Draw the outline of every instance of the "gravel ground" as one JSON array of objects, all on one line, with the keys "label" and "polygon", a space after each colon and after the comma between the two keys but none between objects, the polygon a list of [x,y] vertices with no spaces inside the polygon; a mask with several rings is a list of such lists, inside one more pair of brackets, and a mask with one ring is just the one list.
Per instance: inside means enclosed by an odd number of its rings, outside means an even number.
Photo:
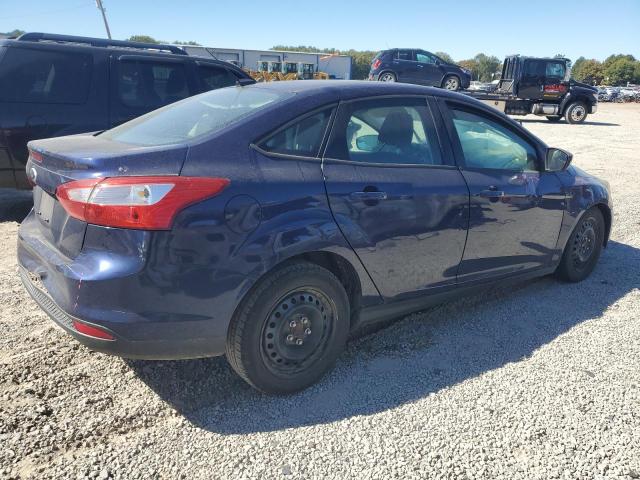
[{"label": "gravel ground", "polygon": [[233,374],[223,358],[175,362],[127,361],[88,351],[57,330],[23,290],[16,275],[15,242],[18,221],[29,210],[28,197],[5,191],[0,196],[0,304],[0,478],[381,478],[432,478],[543,479],[640,478],[640,187],[638,181],[640,105],[604,105],[588,124],[575,126],[525,118],[524,125],[550,144],[573,151],[576,164],[612,182],[616,218],[611,241],[592,277],[580,284],[562,284],[550,278],[454,302],[405,319],[376,334],[352,342],[333,373],[316,386],[300,394],[285,398],[266,397],[252,390]]}]

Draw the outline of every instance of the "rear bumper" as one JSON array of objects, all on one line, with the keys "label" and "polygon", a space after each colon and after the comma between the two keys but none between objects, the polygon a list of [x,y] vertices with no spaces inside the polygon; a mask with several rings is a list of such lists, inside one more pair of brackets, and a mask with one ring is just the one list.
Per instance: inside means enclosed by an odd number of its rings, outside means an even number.
[{"label": "rear bumper", "polygon": [[[146,234],[109,229],[107,233],[111,241],[128,247],[119,251],[115,247],[107,252],[91,250],[92,242],[105,241],[106,237],[98,235],[95,228],[88,229],[84,239],[85,247],[74,260],[66,257],[44,237],[38,233],[38,220],[32,212],[20,227],[18,245],[19,274],[28,292],[53,321],[80,342],[93,350],[129,358],[159,359],[182,359],[224,355],[227,327],[235,306],[222,295],[207,297],[198,291],[193,295],[188,295],[192,282],[178,282],[175,286],[166,283],[166,277],[160,277],[153,262],[149,263],[148,258],[158,258],[158,263],[167,268],[171,267],[165,257],[144,252],[145,245],[153,240]],[[104,340],[78,333],[73,326],[74,320],[106,330],[114,336],[115,340]],[[142,235],[137,241],[135,235]]]},{"label": "rear bumper", "polygon": [[114,336],[115,340],[104,340],[85,335],[75,330],[73,326],[73,321],[78,320],[90,325],[94,325],[104,329],[102,325],[71,316],[57,305],[55,301],[41,288],[26,269],[19,267],[19,275],[26,290],[34,300],[54,322],[58,326],[80,343],[92,350],[103,353],[128,358],[137,359],[166,360],[205,357],[223,355],[225,347],[223,339],[217,342],[207,339],[178,340],[132,341],[123,338],[111,330],[110,331]]}]

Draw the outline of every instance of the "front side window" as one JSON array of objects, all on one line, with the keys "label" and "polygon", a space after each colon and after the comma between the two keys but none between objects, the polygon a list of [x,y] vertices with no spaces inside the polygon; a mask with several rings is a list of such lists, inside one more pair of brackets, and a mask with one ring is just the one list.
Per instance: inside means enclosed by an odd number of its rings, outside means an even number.
[{"label": "front side window", "polygon": [[277,92],[255,87],[236,87],[213,90],[154,111],[102,133],[100,137],[120,142],[149,146],[179,143],[198,138],[216,132],[237,121],[271,105],[289,98],[294,94],[287,92]]},{"label": "front side window", "polygon": [[227,69],[221,67],[200,65],[198,68],[198,74],[203,87],[207,90],[211,90],[234,85],[237,81],[237,77]]},{"label": "front side window", "polygon": [[121,60],[118,75],[118,89],[121,102],[127,107],[140,108],[151,110],[177,101],[190,96],[185,69],[183,63],[158,63],[149,61]]},{"label": "front side window", "polygon": [[452,109],[453,121],[464,156],[464,160],[466,168],[493,169],[516,171],[535,171],[537,167],[537,155],[534,147],[518,135],[494,121],[483,115],[472,113],[462,110]]},{"label": "front side window", "polygon": [[51,104],[82,104],[86,102],[91,82],[93,60],[90,54],[74,52],[62,52],[50,50],[17,48],[7,48],[0,64],[0,100],[7,102],[42,103]]},{"label": "front side window", "polygon": [[417,52],[416,55],[416,60],[421,63],[435,64],[436,62],[436,58],[431,55],[430,55],[425,52]]},{"label": "front side window", "polygon": [[334,133],[327,153],[327,157],[358,162],[389,164],[441,165],[442,161],[439,145],[430,113],[425,100],[412,100],[382,100],[357,102],[342,107],[349,110],[341,112],[341,120],[334,128]]},{"label": "front side window", "polygon": [[317,157],[328,124],[331,113],[330,109],[308,116],[277,132],[258,146],[264,150],[273,153],[312,157]]}]

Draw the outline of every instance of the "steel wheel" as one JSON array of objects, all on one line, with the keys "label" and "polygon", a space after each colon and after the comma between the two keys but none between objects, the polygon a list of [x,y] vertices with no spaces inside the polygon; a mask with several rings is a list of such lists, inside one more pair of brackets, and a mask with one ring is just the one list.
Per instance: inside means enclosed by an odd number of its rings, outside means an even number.
[{"label": "steel wheel", "polygon": [[570,105],[566,113],[566,118],[568,122],[573,124],[582,123],[586,119],[587,115],[587,108],[585,104],[581,102],[577,102]]},{"label": "steel wheel", "polygon": [[262,333],[262,349],[263,361],[272,372],[278,374],[294,374],[305,370],[323,356],[336,318],[336,308],[332,301],[322,293],[311,288],[302,288],[287,294],[277,302],[276,306],[269,315]]},{"label": "steel wheel", "polygon": [[395,82],[396,80],[396,78],[394,74],[390,72],[385,72],[379,76],[379,81],[384,82]]},{"label": "steel wheel", "polygon": [[574,239],[572,247],[572,260],[575,266],[580,269],[584,267],[590,260],[595,250],[597,239],[596,227],[592,219],[586,219],[580,226]]}]

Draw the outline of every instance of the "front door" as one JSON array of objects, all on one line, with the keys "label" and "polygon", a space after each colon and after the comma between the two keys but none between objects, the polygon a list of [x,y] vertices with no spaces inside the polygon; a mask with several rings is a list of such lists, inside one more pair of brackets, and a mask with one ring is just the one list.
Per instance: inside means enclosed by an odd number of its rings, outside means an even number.
[{"label": "front door", "polygon": [[468,190],[460,171],[454,166],[450,155],[442,152],[435,129],[431,110],[425,98],[388,98],[347,102],[340,105],[323,161],[326,189],[331,209],[337,224],[386,299],[402,297],[433,287],[455,283],[458,266],[462,257],[466,237]]},{"label": "front door", "polygon": [[442,80],[442,73],[439,67],[437,58],[428,52],[419,50],[415,53],[417,65],[417,70],[419,78],[421,84],[440,87]]},{"label": "front door", "polygon": [[524,99],[541,100],[543,94],[545,74],[545,61],[536,59],[525,59],[522,72],[518,88],[517,96]]},{"label": "front door", "polygon": [[554,173],[543,171],[542,152],[521,132],[497,116],[465,105],[441,101],[441,109],[447,117],[457,159],[470,191],[469,231],[464,254],[458,274],[458,282],[472,281],[545,267],[558,258],[559,253],[555,250],[563,215],[565,199],[560,182]]}]

